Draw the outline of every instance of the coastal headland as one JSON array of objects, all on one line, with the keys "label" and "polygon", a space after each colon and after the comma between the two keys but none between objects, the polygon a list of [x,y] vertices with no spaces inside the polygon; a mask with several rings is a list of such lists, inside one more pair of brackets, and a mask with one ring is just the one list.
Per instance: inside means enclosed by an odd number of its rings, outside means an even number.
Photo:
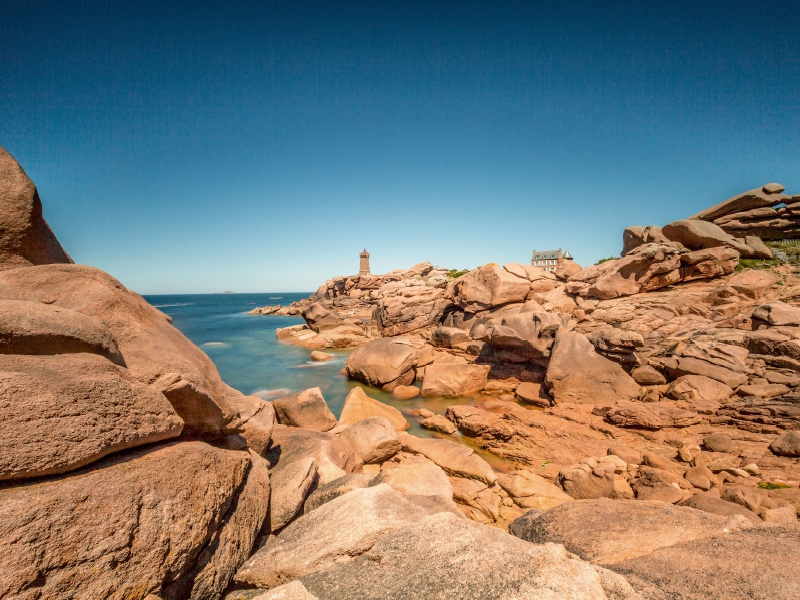
[{"label": "coastal headland", "polygon": [[[256,308],[252,315],[299,314],[306,323],[276,331],[277,338],[313,350],[312,359],[326,361],[326,350],[351,347],[344,373],[357,383],[337,417],[314,387],[266,402],[225,385],[211,359],[172,325],[171,319],[109,274],[74,262],[45,221],[37,188],[14,158],[0,147],[0,528],[0,599],[99,598],[147,600],[427,598],[582,599],[797,598],[800,594],[800,526],[800,285],[792,237],[800,228],[800,200],[775,183],[747,191],[679,222],[624,230],[622,256],[586,268],[563,258],[552,272],[528,264],[487,264],[463,273],[424,263],[383,275],[362,274],[328,280],[311,297],[288,306]],[[379,388],[403,401],[433,437],[411,436],[407,414],[372,397]],[[437,414],[422,405],[434,396],[466,399]],[[504,459],[509,468],[495,471],[473,446]]]}]

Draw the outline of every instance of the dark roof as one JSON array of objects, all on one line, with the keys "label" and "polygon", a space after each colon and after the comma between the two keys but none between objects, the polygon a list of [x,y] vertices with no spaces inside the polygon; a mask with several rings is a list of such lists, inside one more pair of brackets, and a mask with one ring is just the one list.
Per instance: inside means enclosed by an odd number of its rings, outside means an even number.
[{"label": "dark roof", "polygon": [[537,251],[533,250],[532,260],[558,259],[558,250]]}]

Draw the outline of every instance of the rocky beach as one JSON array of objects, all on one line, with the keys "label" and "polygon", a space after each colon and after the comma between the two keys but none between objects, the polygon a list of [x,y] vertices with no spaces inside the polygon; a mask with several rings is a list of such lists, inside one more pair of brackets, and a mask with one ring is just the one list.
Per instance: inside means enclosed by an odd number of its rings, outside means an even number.
[{"label": "rocky beach", "polygon": [[386,273],[334,277],[305,299],[253,308],[246,318],[254,323],[274,315],[303,317],[303,323],[276,328],[275,337],[287,351],[301,349],[312,363],[342,357],[349,391],[338,409],[318,386],[263,398],[225,383],[212,359],[173,325],[173,319],[104,271],[75,263],[48,226],[36,186],[10,154],[0,152],[0,599],[232,600],[423,599],[800,599],[800,270],[784,257],[800,229],[800,199],[775,182],[749,190],[669,225],[632,226],[620,233],[621,256],[587,267],[563,257],[552,271],[525,264],[488,264],[463,272],[423,263]]}]

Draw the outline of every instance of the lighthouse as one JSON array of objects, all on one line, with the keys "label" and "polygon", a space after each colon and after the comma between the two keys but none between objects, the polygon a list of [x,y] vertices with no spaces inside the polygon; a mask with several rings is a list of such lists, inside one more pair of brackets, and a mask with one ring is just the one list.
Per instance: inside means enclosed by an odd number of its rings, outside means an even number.
[{"label": "lighthouse", "polygon": [[370,254],[364,249],[360,254],[360,259],[359,276],[366,276],[370,275],[370,267],[369,260]]}]

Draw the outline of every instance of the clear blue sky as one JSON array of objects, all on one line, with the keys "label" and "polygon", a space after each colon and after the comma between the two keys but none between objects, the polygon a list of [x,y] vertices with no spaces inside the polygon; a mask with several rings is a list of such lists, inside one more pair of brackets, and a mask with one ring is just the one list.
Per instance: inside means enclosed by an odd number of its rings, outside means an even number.
[{"label": "clear blue sky", "polygon": [[584,265],[620,251],[622,229],[629,225],[666,224],[742,191],[774,180],[800,194],[800,2],[613,2],[400,2],[208,1],[140,2],[8,0],[0,4],[0,139],[38,185],[49,222],[74,260],[105,269],[139,293],[310,291],[331,276],[356,272],[361,248],[371,251],[373,273],[426,261],[460,269],[490,262],[527,262],[532,249],[566,248]]}]

